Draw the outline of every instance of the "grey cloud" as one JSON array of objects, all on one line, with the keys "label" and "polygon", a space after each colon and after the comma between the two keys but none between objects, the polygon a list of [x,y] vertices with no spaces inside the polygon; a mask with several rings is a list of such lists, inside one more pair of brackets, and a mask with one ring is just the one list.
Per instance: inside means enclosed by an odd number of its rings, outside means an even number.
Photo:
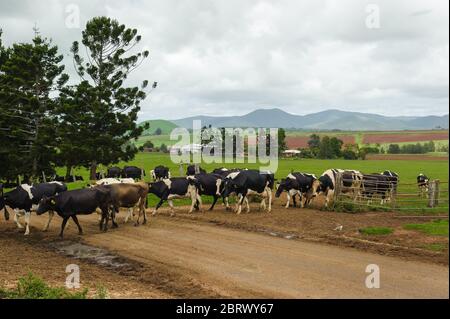
[{"label": "grey cloud", "polygon": [[[144,104],[140,118],[177,118],[199,114],[213,115],[218,114],[234,115],[247,113],[257,108],[279,107],[293,113],[303,114],[333,108],[355,111],[369,111],[389,115],[412,115],[443,114],[448,112],[448,2],[438,0],[426,1],[359,0],[309,1],[198,1],[148,1],[138,0],[110,1],[100,0],[82,1],[68,0],[63,1],[49,0],[36,2],[31,1],[0,2],[0,25],[4,30],[5,42],[28,41],[32,38],[32,27],[36,21],[44,36],[52,38],[66,55],[66,64],[74,82],[78,79],[73,70],[69,49],[72,42],[80,39],[81,29],[69,29],[65,27],[66,5],[73,3],[79,5],[82,26],[94,15],[108,15],[129,26],[137,28],[143,37],[142,47],[150,50],[151,58],[131,76],[129,84],[136,84],[145,79],[159,82],[159,86]],[[368,29],[365,24],[367,4],[377,4],[380,9],[380,29]]]}]

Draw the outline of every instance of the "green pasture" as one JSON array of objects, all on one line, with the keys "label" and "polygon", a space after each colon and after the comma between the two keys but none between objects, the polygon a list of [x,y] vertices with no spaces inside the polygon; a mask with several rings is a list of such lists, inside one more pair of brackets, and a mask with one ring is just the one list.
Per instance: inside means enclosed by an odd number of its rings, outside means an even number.
[{"label": "green pasture", "polygon": [[[393,160],[357,160],[353,161],[345,160],[290,159],[280,159],[275,177],[279,180],[285,177],[292,171],[296,171],[314,174],[319,177],[326,170],[332,168],[351,169],[358,170],[364,173],[379,173],[385,170],[391,170],[397,172],[400,176],[400,180],[399,193],[412,193],[411,202],[408,202],[408,206],[426,207],[427,200],[424,198],[421,199],[414,195],[417,191],[416,178],[419,173],[423,173],[431,179],[439,179],[443,182],[448,182],[448,161]],[[169,154],[157,153],[138,153],[134,160],[127,163],[120,163],[116,166],[122,167],[126,165],[133,165],[145,169],[146,174],[145,181],[151,182],[149,171],[159,165],[164,165],[170,168],[173,177],[180,176],[180,172],[179,165],[172,162]],[[244,163],[246,164],[201,164],[202,168],[211,171],[215,168],[222,167],[233,168],[238,167],[258,169],[260,165],[256,164]],[[69,183],[69,189],[75,189],[87,186],[89,178],[89,171],[85,168],[78,168],[74,170],[74,174],[84,176],[85,182]],[[157,199],[151,194],[149,204],[152,206],[157,203]],[[56,172],[60,175],[64,175],[66,168],[59,168]],[[448,184],[443,183],[440,188],[448,190]],[[443,201],[440,207],[447,207],[449,203]],[[185,205],[189,201],[181,200],[177,202]],[[211,202],[210,198],[204,198],[205,203]],[[99,167],[98,171],[106,170],[106,167]],[[436,212],[442,212],[442,209],[436,209]],[[448,200],[448,193],[445,193],[446,196]]]}]

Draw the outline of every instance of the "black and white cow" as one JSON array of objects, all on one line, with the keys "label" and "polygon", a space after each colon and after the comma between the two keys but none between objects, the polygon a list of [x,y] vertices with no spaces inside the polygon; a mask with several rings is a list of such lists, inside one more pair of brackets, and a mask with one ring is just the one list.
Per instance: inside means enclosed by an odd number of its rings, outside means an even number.
[{"label": "black and white cow", "polygon": [[149,183],[149,194],[153,194],[157,196],[160,200],[155,209],[152,213],[154,217],[158,210],[166,200],[170,207],[172,217],[174,214],[174,210],[173,199],[182,198],[191,198],[191,207],[188,213],[192,213],[197,202],[198,202],[199,208],[201,209],[202,202],[199,193],[199,184],[197,180],[191,176],[187,178],[175,178],[167,179],[153,183]]},{"label": "black and white cow", "polygon": [[425,175],[421,173],[417,177],[417,184],[419,191],[419,196],[423,197],[424,195],[428,197],[429,187],[429,178]]},{"label": "black and white cow", "polygon": [[171,174],[169,168],[161,165],[156,167],[150,172],[152,177],[154,181],[159,181],[165,179],[169,179],[171,178]]},{"label": "black and white cow", "polygon": [[187,167],[186,176],[195,176],[197,174],[203,174],[207,172],[199,166],[198,165],[198,170],[196,166],[197,165],[190,165]]},{"label": "black and white cow", "polygon": [[124,178],[142,179],[145,175],[145,171],[135,166],[127,166],[123,168],[121,177]]},{"label": "black and white cow", "polygon": [[36,214],[41,215],[48,211],[55,211],[63,220],[61,226],[60,236],[62,239],[64,230],[68,220],[72,218],[78,228],[80,236],[82,233],[82,229],[77,219],[77,215],[88,215],[96,212],[97,208],[100,208],[102,212],[102,219],[100,223],[100,230],[107,231],[109,216],[109,208],[112,204],[111,194],[109,189],[102,186],[94,188],[89,188],[64,192],[54,196],[48,197],[44,196],[39,203]]},{"label": "black and white cow", "polygon": [[106,177],[109,178],[120,178],[122,174],[122,170],[118,167],[112,167],[107,170],[107,173]]},{"label": "black and white cow", "polygon": [[387,171],[382,172],[382,175],[387,176],[390,183],[390,192],[388,198],[388,200],[392,200],[392,198],[396,195],[393,195],[397,192],[399,180],[399,174],[395,172],[389,170],[385,170]]},{"label": "black and white cow", "polygon": [[375,194],[381,196],[381,205],[383,205],[389,197],[392,192],[393,185],[390,179],[392,177],[381,174],[373,173],[375,174],[364,174],[362,180],[362,190],[361,192],[364,198],[367,198],[370,203]]},{"label": "black and white cow", "polygon": [[[255,170],[244,170],[239,172],[233,173],[225,179],[222,195],[226,199],[230,194],[235,193],[238,195],[238,199],[236,213],[240,214],[242,210],[242,205],[247,198],[248,195],[258,195],[262,197],[260,208],[266,209],[265,199],[268,198],[268,203],[267,212],[271,212],[272,196],[272,191],[275,181],[274,174],[270,172],[262,172]],[[250,208],[247,201],[247,214],[250,210]]]},{"label": "black and white cow", "polygon": [[212,174],[199,174],[195,175],[195,178],[198,182],[199,190],[198,188],[199,195],[213,196],[213,203],[209,210],[212,211],[216,205],[217,201],[221,196],[221,194],[223,187],[223,182],[224,178],[220,175],[211,173]]},{"label": "black and white cow", "polygon": [[[67,191],[67,187],[65,184],[58,182],[52,182],[48,183],[44,183],[31,186],[27,184],[20,185],[20,186],[10,192],[4,194],[0,200],[0,209],[6,209],[7,206],[13,209],[15,213],[14,220],[19,229],[23,228],[19,221],[19,217],[23,215],[25,216],[25,235],[29,235],[30,229],[29,230],[31,212],[33,205],[37,205],[43,197],[50,197]],[[47,231],[54,214],[54,211],[49,211],[49,217],[46,225],[43,231]]]},{"label": "black and white cow", "polygon": [[353,193],[353,198],[355,201],[360,194],[362,182],[362,173],[358,171],[354,170],[330,169],[323,173],[319,180],[320,185],[316,191],[320,194],[324,194],[326,198],[325,207],[328,207],[329,203],[332,199],[336,188],[336,178],[338,174],[341,174],[342,180],[342,185],[341,189],[342,193]]},{"label": "black and white cow", "polygon": [[314,174],[311,174],[295,172],[288,175],[287,178],[282,180],[277,189],[275,196],[277,198],[279,198],[282,192],[285,191],[287,192],[287,201],[286,208],[289,208],[290,204],[290,199],[292,196],[294,207],[296,207],[296,200],[295,198],[298,194],[300,198],[300,206],[302,209],[305,205],[309,205],[310,201],[317,195],[317,190],[320,186],[320,182]]},{"label": "black and white cow", "polygon": [[[225,179],[230,178],[234,178],[239,172],[244,170],[248,170],[249,169],[231,168],[233,169],[223,168],[218,168],[213,170],[212,174],[218,175],[220,176],[222,180],[220,181],[221,185],[217,185],[218,194],[216,195],[221,196],[223,190],[224,184]],[[229,196],[223,198],[224,203],[226,207],[226,210],[230,210],[229,201]],[[249,203],[247,197],[246,199],[245,197],[244,202],[246,205],[248,211],[249,209]],[[234,192],[230,194],[236,195]]]}]

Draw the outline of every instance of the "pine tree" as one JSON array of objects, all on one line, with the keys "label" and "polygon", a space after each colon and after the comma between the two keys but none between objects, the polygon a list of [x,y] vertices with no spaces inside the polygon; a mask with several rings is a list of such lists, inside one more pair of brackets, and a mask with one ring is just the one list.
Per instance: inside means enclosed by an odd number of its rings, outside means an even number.
[{"label": "pine tree", "polygon": [[30,175],[37,178],[41,171],[47,172],[52,170],[51,164],[56,153],[57,141],[54,128],[55,122],[55,101],[51,93],[61,88],[68,80],[68,76],[63,73],[65,66],[61,64],[64,56],[58,54],[58,47],[52,45],[51,41],[41,37],[37,29],[35,29],[35,35],[31,43],[23,43],[15,44],[3,54],[0,76],[0,101],[3,121],[2,128],[5,134],[9,148],[6,161],[14,165],[8,165],[9,174],[15,174]]},{"label": "pine tree", "polygon": [[[81,44],[85,47],[82,51],[78,42],[73,42],[72,51],[77,71],[82,80],[80,84],[73,88],[63,91],[62,100],[62,112],[65,122],[75,131],[80,133],[77,138],[79,143],[80,152],[84,157],[82,162],[89,163],[91,179],[95,178],[96,169],[98,164],[108,165],[132,159],[138,150],[129,141],[133,139],[137,139],[148,126],[138,127],[136,123],[141,101],[147,97],[144,91],[149,81],[143,81],[141,88],[135,87],[125,87],[125,82],[131,72],[137,68],[149,55],[148,51],[132,54],[130,53],[141,40],[136,29],[127,28],[115,20],[105,17],[96,17],[88,22],[82,34]],[[88,52],[84,58],[80,52]]]}]

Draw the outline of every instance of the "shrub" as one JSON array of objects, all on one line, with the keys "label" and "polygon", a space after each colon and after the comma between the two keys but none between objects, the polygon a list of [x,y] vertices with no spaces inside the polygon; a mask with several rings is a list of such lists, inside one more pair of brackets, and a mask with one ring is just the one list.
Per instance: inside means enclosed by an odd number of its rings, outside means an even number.
[{"label": "shrub", "polygon": [[51,287],[40,278],[30,273],[28,275],[23,277],[19,278],[16,289],[10,289],[0,288],[0,298],[13,299],[86,299],[88,290],[86,289],[79,292],[71,292],[64,287]]}]

